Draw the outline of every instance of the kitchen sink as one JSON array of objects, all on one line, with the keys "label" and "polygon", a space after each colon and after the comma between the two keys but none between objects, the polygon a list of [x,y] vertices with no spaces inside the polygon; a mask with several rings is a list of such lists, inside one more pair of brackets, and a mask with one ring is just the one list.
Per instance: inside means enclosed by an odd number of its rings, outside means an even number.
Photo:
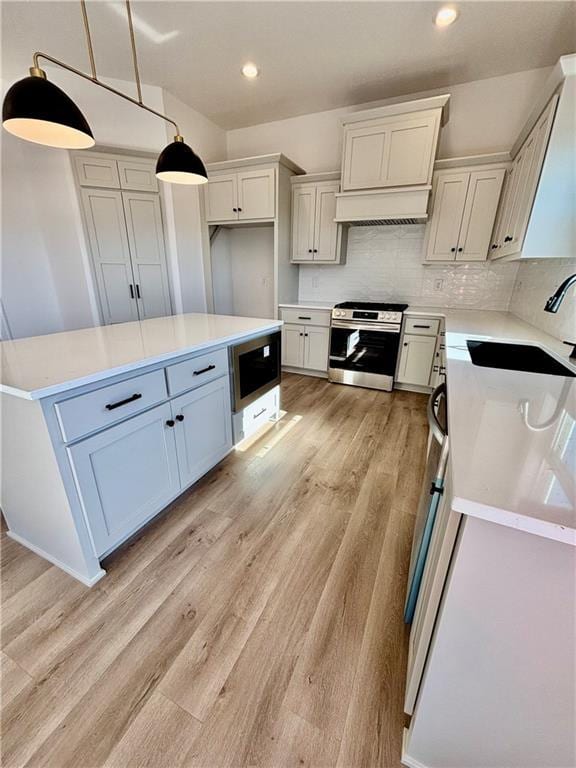
[{"label": "kitchen sink", "polygon": [[467,340],[467,345],[473,364],[478,366],[537,373],[570,377],[575,377],[576,373],[550,355],[538,346],[518,344],[493,342],[474,340]]}]

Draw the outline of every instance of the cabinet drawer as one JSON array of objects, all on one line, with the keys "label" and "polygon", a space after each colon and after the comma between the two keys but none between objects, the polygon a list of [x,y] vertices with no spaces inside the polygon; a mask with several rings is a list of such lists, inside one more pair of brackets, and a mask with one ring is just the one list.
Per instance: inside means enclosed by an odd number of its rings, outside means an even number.
[{"label": "cabinet drawer", "polygon": [[241,411],[233,415],[234,437],[234,445],[250,436],[271,419],[277,417],[280,405],[280,387],[276,386]]},{"label": "cabinet drawer", "polygon": [[438,334],[440,326],[440,318],[412,317],[406,317],[405,327],[404,332],[408,334],[432,336],[436,336]]},{"label": "cabinet drawer", "polygon": [[289,308],[281,308],[281,319],[286,323],[293,323],[303,325],[312,325],[329,327],[331,314],[331,310],[317,310],[302,308],[303,309]]},{"label": "cabinet drawer", "polygon": [[201,355],[167,367],[166,371],[169,393],[173,395],[186,391],[206,383],[223,375],[228,372],[228,353],[226,349],[222,349]]},{"label": "cabinet drawer", "polygon": [[114,384],[55,404],[55,408],[63,438],[67,442],[125,419],[165,399],[167,395],[164,373],[161,369]]}]

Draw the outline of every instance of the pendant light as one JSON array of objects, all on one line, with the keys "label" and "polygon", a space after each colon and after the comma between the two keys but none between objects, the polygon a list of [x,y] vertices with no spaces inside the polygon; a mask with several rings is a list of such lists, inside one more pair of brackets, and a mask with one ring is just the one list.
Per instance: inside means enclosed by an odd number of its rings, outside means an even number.
[{"label": "pendant light", "polygon": [[130,0],[126,0],[126,5],[138,99],[137,100],[98,80],[96,70],[85,0],[81,0],[81,5],[91,68],[91,76],[61,61],[41,52],[34,53],[30,76],[15,83],[7,92],[3,104],[2,115],[3,127],[10,133],[27,141],[53,147],[69,149],[86,149],[96,144],[89,125],[81,111],[65,92],[46,79],[46,74],[39,66],[39,59],[42,58],[103,88],[172,124],[176,133],[174,140],[160,154],[156,169],[157,177],[166,182],[195,185],[206,183],[208,179],[203,162],[184,141],[176,122],[170,118],[143,103],[130,4]]}]

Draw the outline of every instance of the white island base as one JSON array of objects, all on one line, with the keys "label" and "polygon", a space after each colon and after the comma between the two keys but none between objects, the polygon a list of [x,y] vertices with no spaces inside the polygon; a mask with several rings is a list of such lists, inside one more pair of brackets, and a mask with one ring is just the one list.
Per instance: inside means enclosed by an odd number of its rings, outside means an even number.
[{"label": "white island base", "polygon": [[[2,509],[9,528],[8,535],[90,587],[105,575],[100,561],[124,542],[233,450],[233,429],[229,345],[279,329],[280,321],[201,315],[184,315],[2,343],[3,364],[1,390],[2,420]],[[278,413],[278,387],[266,413],[254,402],[255,425]]]}]

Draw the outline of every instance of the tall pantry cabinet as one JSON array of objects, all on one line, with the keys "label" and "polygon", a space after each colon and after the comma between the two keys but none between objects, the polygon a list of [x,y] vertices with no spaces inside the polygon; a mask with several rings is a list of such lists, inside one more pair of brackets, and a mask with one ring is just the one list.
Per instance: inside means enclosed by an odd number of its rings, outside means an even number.
[{"label": "tall pantry cabinet", "polygon": [[172,314],[160,196],[153,162],[145,158],[108,155],[92,152],[73,153],[73,161],[102,317],[104,324],[118,323]]}]

